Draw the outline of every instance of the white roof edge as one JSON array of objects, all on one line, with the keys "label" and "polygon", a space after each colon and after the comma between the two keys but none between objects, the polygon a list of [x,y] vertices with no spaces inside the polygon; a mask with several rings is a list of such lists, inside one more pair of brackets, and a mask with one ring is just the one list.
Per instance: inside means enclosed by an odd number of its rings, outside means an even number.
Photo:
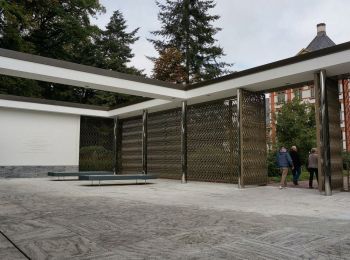
[{"label": "white roof edge", "polygon": [[7,108],[14,109],[35,111],[57,113],[85,116],[112,118],[114,117],[123,118],[137,115],[141,115],[143,110],[146,109],[150,111],[156,111],[166,106],[166,107],[170,108],[174,106],[179,102],[173,102],[165,100],[157,99],[142,102],[128,106],[123,107],[108,111],[97,110],[91,109],[71,107],[59,105],[42,104],[30,102],[8,100],[0,99],[0,108]]},{"label": "white roof edge", "polygon": [[146,109],[150,110],[155,109],[174,103],[170,101],[158,99],[153,99],[155,100],[151,100],[123,107],[117,109],[111,110],[108,112],[110,117],[117,117],[121,118],[133,116],[141,114],[144,109]]},{"label": "white roof edge", "polygon": [[75,115],[91,116],[98,117],[109,117],[109,115],[108,111],[97,110],[80,108],[71,107],[54,105],[45,104],[41,104],[29,102],[18,101],[6,100],[0,99],[0,108],[9,108],[14,109],[27,110],[45,112],[59,113]]},{"label": "white roof edge", "polygon": [[68,68],[56,67],[51,65],[43,64],[1,56],[0,57],[0,74],[37,80],[87,88],[90,88],[117,93],[147,97],[165,99],[169,100],[186,98],[186,94],[184,90],[172,88],[141,82],[94,73],[81,71]]}]

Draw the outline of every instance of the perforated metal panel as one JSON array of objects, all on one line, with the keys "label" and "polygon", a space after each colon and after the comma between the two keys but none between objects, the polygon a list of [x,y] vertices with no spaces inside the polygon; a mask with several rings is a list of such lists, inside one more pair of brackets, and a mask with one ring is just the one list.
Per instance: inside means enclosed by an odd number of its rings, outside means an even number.
[{"label": "perforated metal panel", "polygon": [[340,110],[339,93],[338,86],[337,82],[327,78],[326,84],[327,88],[328,102],[329,126],[329,133],[331,165],[331,181],[332,189],[338,189],[343,188],[343,176],[342,169],[343,171],[342,154],[342,136],[340,124]]},{"label": "perforated metal panel", "polygon": [[266,158],[267,158],[266,135],[266,123],[265,100],[265,95],[260,93],[255,93],[242,90],[240,105],[241,120],[240,124],[241,138],[241,172],[243,185],[252,185],[250,184],[258,185],[267,184],[268,180]]},{"label": "perforated metal panel", "polygon": [[113,140],[114,142],[113,126],[114,124],[113,119],[90,117],[81,116],[80,133],[80,141],[79,164],[79,170],[84,171],[113,171],[113,154],[114,156],[113,147]]},{"label": "perforated metal panel", "polygon": [[147,155],[148,163],[148,173],[157,174],[160,178],[181,179],[181,110],[179,109],[150,114],[148,116],[148,142],[147,147],[148,157]]},{"label": "perforated metal panel", "polygon": [[236,183],[238,176],[238,142],[237,119],[237,100],[233,98],[208,103],[189,106],[187,119],[188,135],[187,139],[188,149],[188,179],[191,180]]},{"label": "perforated metal panel", "polygon": [[121,138],[121,157],[120,155],[121,161],[121,171],[123,174],[132,173],[142,173],[142,120],[141,116],[136,118],[126,119],[121,121],[121,131],[122,129]]}]

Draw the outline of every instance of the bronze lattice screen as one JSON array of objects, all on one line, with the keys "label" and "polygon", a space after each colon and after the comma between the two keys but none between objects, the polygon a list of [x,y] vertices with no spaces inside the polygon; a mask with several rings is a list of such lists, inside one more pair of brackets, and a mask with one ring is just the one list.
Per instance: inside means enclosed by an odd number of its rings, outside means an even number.
[{"label": "bronze lattice screen", "polygon": [[123,174],[132,173],[138,173],[142,172],[142,117],[135,117],[137,118],[126,119],[121,121],[121,133],[118,135],[121,139],[120,156],[121,162],[118,162],[120,170]]},{"label": "bronze lattice screen", "polygon": [[181,179],[181,109],[175,109],[167,111],[149,114],[148,118],[147,129],[148,138],[147,141],[147,148],[148,172],[152,174],[157,174],[162,178]]},{"label": "bronze lattice screen", "polygon": [[331,154],[331,181],[332,189],[338,189],[343,188],[343,172],[342,149],[342,134],[340,124],[340,109],[339,96],[338,85],[336,81],[327,78],[326,84],[327,88],[328,102],[329,126],[330,156]]},{"label": "bronze lattice screen", "polygon": [[188,107],[187,123],[188,131],[188,180],[237,183],[238,173],[238,142],[237,119],[237,99],[231,98],[208,103],[195,105]]},{"label": "bronze lattice screen", "polygon": [[[241,117],[242,127],[240,132],[238,126],[238,105],[236,97],[217,100],[212,102],[190,105],[187,110],[187,172],[188,180],[234,183],[238,183],[239,169],[246,184],[266,184],[267,180],[266,157],[265,112],[265,102],[264,95],[244,91],[241,106]],[[181,109],[175,109],[149,114],[147,122],[147,171],[152,174],[156,174],[163,178],[181,179]],[[122,173],[142,173],[142,117],[125,119],[121,123],[121,134],[120,165]],[[241,161],[246,161],[241,168],[239,161],[241,155]],[[240,146],[240,133],[242,138]]]},{"label": "bronze lattice screen", "polygon": [[113,119],[81,116],[80,133],[80,141],[79,164],[79,171],[113,171],[114,154],[113,149],[114,136],[113,131],[113,126],[114,124]]},{"label": "bronze lattice screen", "polygon": [[241,162],[242,184],[247,185],[253,184],[256,185],[266,185],[268,180],[266,158],[267,158],[266,133],[266,123],[265,100],[265,94],[261,93],[256,93],[242,90],[240,105],[240,130],[241,152]]}]

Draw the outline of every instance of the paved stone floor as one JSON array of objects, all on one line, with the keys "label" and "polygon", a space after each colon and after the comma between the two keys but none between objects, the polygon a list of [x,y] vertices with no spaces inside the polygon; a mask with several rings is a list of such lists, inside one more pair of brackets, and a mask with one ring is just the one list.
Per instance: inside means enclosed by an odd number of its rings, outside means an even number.
[{"label": "paved stone floor", "polygon": [[350,193],[339,192],[330,197],[320,196],[317,190],[287,188],[283,190],[273,187],[257,187],[240,190],[234,185],[193,182],[186,184],[168,180],[156,180],[146,185],[136,185],[132,183],[122,183],[110,185],[93,186],[77,181],[57,181],[44,179],[0,179],[0,255],[0,259],[26,259],[24,253],[31,259],[350,259]]}]

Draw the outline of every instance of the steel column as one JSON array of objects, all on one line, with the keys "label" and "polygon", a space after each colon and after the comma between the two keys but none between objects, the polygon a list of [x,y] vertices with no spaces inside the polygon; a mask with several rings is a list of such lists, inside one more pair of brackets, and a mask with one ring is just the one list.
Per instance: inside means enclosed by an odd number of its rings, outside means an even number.
[{"label": "steel column", "polygon": [[244,188],[244,180],[242,172],[242,155],[243,157],[242,148],[242,121],[241,123],[242,117],[242,107],[241,109],[242,103],[242,91],[241,89],[237,89],[237,113],[238,121],[237,119],[238,137],[238,166],[239,164],[238,171],[238,188]]},{"label": "steel column", "polygon": [[187,183],[187,101],[182,101],[182,105],[181,122],[181,155],[182,173],[182,183]]},{"label": "steel column", "polygon": [[342,82],[343,97],[344,115],[345,136],[346,146],[346,151],[349,152],[350,150],[350,105],[349,86],[349,79],[343,79]]},{"label": "steel column", "polygon": [[117,144],[119,140],[118,139],[118,125],[119,121],[117,117],[115,117],[114,120],[113,137],[113,168],[114,174],[117,174],[118,172],[118,154],[117,149],[118,151],[118,146]]},{"label": "steel column", "polygon": [[328,102],[327,96],[326,77],[326,73],[324,69],[319,72],[319,78],[320,100],[320,105],[319,109],[320,117],[320,133],[321,155],[321,159],[323,163],[321,170],[321,173],[324,177],[325,193],[326,197],[332,195],[331,182],[331,170],[330,151],[329,128]]},{"label": "steel column", "polygon": [[234,130],[234,126],[233,113],[234,115],[233,106],[233,101],[231,100],[229,100],[229,110],[227,114],[228,118],[227,120],[228,124],[229,134],[229,144],[230,160],[229,158],[230,165],[230,169],[232,181],[233,183],[235,178],[234,173],[235,162],[234,153],[234,137],[235,139]]},{"label": "steel column", "polygon": [[147,126],[148,112],[147,110],[143,110],[142,123],[142,164],[143,174],[147,174]]}]

